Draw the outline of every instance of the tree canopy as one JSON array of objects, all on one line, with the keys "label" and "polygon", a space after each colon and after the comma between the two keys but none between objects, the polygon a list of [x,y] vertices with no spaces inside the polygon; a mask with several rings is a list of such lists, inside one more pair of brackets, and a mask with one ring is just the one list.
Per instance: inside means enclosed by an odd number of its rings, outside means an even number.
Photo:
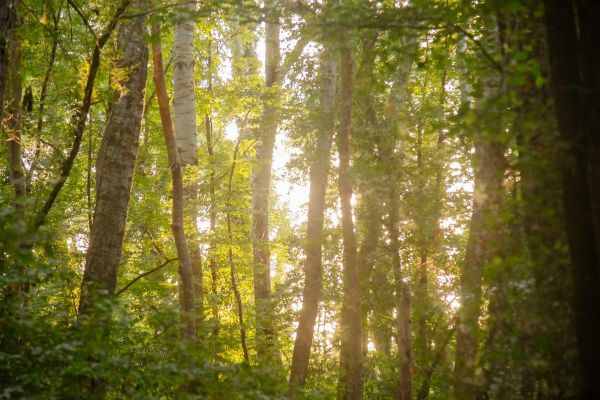
[{"label": "tree canopy", "polygon": [[0,10],[0,399],[500,399],[600,399],[600,312],[600,24],[600,2],[592,0],[299,0],[295,1],[2,0]]}]

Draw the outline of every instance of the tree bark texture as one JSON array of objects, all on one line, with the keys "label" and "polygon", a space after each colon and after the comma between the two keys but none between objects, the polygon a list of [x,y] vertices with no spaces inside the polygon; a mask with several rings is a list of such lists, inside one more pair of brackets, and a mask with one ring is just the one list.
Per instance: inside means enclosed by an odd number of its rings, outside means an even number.
[{"label": "tree bark texture", "polygon": [[9,49],[11,45],[12,37],[12,30],[16,14],[15,8],[17,1],[15,0],[7,0],[0,4],[0,118],[3,118],[3,114],[5,106],[5,95],[8,82],[8,75],[10,59],[9,53]]},{"label": "tree bark texture", "polygon": [[173,50],[173,102],[176,143],[181,164],[197,165],[198,160],[198,148],[195,87],[194,64],[194,45],[195,23],[194,14],[197,8],[196,3],[190,2],[176,11]]},{"label": "tree bark texture", "polygon": [[[118,44],[120,55],[115,67],[128,70],[128,74],[121,84],[124,91],[115,95],[106,127],[104,131],[96,165],[96,200],[93,223],[90,234],[90,243],[86,256],[86,262],[79,303],[79,318],[93,315],[92,308],[98,298],[114,294],[121,254],[139,139],[141,123],[144,110],[144,99],[148,60],[148,50],[144,40],[145,34],[144,17],[135,17],[130,24],[120,26],[118,37]],[[142,0],[137,2],[138,7],[146,3]]]},{"label": "tree bark texture", "polygon": [[600,365],[597,358],[600,353],[600,314],[597,309],[600,302],[600,92],[600,75],[598,67],[600,63],[600,3],[595,1],[577,0],[571,1],[545,0],[545,20],[550,59],[551,81],[556,115],[562,141],[565,146],[564,157],[561,161],[564,214],[571,259],[575,294],[574,299],[575,320],[582,377],[581,398],[600,398]]},{"label": "tree bark texture", "polygon": [[188,246],[184,230],[184,203],[183,168],[179,158],[170,112],[168,96],[166,88],[163,65],[162,48],[160,41],[160,26],[152,25],[152,34],[154,41],[152,45],[153,61],[154,65],[153,78],[156,88],[157,98],[168,156],[168,160],[171,171],[172,179],[172,230],[178,255],[179,271],[181,282],[181,302],[183,314],[184,330],[185,335],[190,338],[195,337],[195,325],[193,315],[195,304],[195,296],[194,279]]},{"label": "tree bark texture", "polygon": [[363,364],[362,359],[360,283],[358,278],[357,243],[353,219],[351,202],[353,193],[350,175],[350,141],[352,126],[353,64],[349,43],[343,42],[340,48],[340,67],[341,73],[340,86],[340,125],[337,140],[339,156],[339,178],[338,182],[342,216],[343,256],[343,298],[341,320],[340,378],[338,398],[346,400],[355,400],[362,399],[363,393]]},{"label": "tree bark texture", "polygon": [[330,167],[331,151],[335,122],[336,63],[333,52],[330,48],[325,48],[321,57],[321,89],[319,127],[316,150],[310,168],[310,182],[306,239],[305,245],[306,257],[304,269],[305,275],[305,284],[303,290],[303,303],[294,345],[289,384],[289,398],[296,398],[297,392],[303,390],[306,380],[315,325],[322,288],[322,256],[324,213],[326,206],[326,194],[328,175]]},{"label": "tree bark texture", "polygon": [[[14,206],[16,227],[19,231],[24,232],[26,228],[24,209],[22,202],[26,194],[26,190],[24,170],[21,154],[22,109],[21,104],[22,93],[21,60],[21,38],[14,26],[9,26],[7,36],[8,42],[5,50],[7,59],[5,75],[5,84],[6,102],[3,106],[4,112],[0,113],[2,126],[7,141],[8,153],[8,166],[10,178],[10,182],[14,192],[15,198]],[[12,25],[17,23],[16,9],[10,10],[14,15],[10,18],[15,20],[8,23]]]},{"label": "tree bark texture", "polygon": [[279,358],[274,327],[274,310],[271,297],[269,223],[269,202],[272,160],[277,126],[277,109],[276,105],[279,89],[280,47],[279,38],[280,30],[279,17],[270,11],[274,8],[275,2],[271,0],[266,2],[265,6],[270,12],[267,16],[265,24],[265,84],[269,94],[265,103],[257,138],[255,162],[253,167],[252,188],[252,209],[253,221],[252,232],[253,240],[254,288],[255,304],[256,346],[257,356],[262,364],[270,364],[277,363]]}]

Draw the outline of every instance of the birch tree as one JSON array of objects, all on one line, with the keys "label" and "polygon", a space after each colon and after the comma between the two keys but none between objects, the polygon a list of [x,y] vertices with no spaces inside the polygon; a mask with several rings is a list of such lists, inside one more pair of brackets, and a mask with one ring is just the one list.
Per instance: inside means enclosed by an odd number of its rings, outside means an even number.
[{"label": "birch tree", "polygon": [[182,164],[196,165],[198,161],[198,147],[194,66],[194,48],[195,26],[194,14],[196,10],[196,3],[190,2],[177,10],[174,33],[173,52],[173,91],[174,125],[177,147]]}]

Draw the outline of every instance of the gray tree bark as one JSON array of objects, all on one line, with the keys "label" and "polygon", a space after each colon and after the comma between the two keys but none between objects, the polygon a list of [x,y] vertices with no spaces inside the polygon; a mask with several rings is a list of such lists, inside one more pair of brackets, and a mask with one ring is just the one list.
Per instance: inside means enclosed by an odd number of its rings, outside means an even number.
[{"label": "gray tree bark", "polygon": [[[148,51],[144,39],[144,17],[135,17],[130,24],[121,26],[118,39],[121,56],[117,62],[117,67],[128,70],[127,78],[121,83],[125,92],[115,94],[111,111],[103,136],[96,166],[96,202],[94,214],[94,220],[90,234],[90,243],[86,257],[86,262],[80,297],[79,310],[80,320],[93,315],[92,308],[97,299],[114,294],[118,267],[120,260],[130,194],[138,146],[140,127],[144,109],[144,99],[148,59]],[[138,0],[137,5],[142,6],[146,1]]]}]

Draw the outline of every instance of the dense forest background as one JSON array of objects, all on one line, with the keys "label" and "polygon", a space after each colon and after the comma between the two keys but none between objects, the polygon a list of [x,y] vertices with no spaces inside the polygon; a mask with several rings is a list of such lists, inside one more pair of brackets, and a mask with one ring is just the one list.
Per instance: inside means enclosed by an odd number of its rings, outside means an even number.
[{"label": "dense forest background", "polygon": [[586,0],[208,0],[199,2],[156,0],[0,0],[0,399],[540,399],[600,399],[600,1]]}]

